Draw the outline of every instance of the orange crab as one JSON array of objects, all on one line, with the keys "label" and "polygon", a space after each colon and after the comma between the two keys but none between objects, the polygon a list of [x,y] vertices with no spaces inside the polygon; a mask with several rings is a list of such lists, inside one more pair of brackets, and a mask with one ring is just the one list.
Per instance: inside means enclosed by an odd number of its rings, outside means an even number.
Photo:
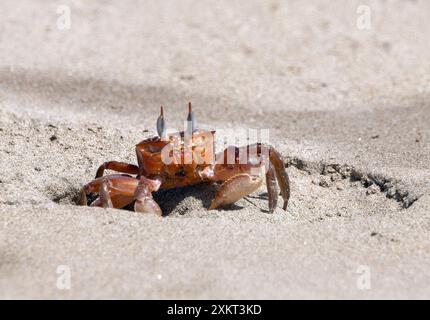
[{"label": "orange crab", "polygon": [[[152,193],[162,189],[169,189],[209,182],[222,182],[210,206],[209,210],[233,203],[258,189],[263,184],[263,175],[265,175],[269,204],[269,213],[273,212],[277,204],[278,194],[276,182],[277,179],[283,200],[283,209],[286,210],[290,194],[289,179],[281,156],[272,146],[259,143],[241,147],[229,147],[220,153],[215,155],[215,147],[214,143],[215,131],[199,130],[195,128],[195,117],[189,102],[188,125],[187,130],[167,135],[162,107],[157,123],[158,136],[144,140],[136,145],[138,166],[126,163],[114,161],[106,162],[99,167],[95,178],[81,189],[79,205],[88,205],[87,195],[91,193],[97,193],[98,197],[89,205],[107,208],[123,208],[133,203],[135,212],[162,214],[162,210],[152,197]],[[103,176],[105,169],[113,170],[121,173]]]}]

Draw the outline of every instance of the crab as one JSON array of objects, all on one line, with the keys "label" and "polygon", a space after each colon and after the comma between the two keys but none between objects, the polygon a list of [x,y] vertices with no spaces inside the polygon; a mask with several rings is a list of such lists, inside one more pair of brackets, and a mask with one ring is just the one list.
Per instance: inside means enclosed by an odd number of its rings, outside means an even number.
[{"label": "crab", "polygon": [[[88,206],[88,195],[94,193],[98,195],[89,206],[108,208],[124,208],[134,204],[134,211],[141,213],[151,213],[163,216],[162,210],[153,198],[153,193],[163,189],[168,189],[213,182],[220,184],[210,205],[209,210],[229,205],[254,192],[263,184],[265,178],[267,188],[269,213],[273,213],[277,205],[278,195],[277,182],[284,202],[282,208],[286,210],[290,194],[290,186],[289,179],[281,154],[269,144],[256,143],[240,147],[230,146],[216,155],[214,141],[216,132],[196,129],[196,123],[190,102],[186,130],[179,132],[167,134],[162,106],[157,121],[157,129],[158,135],[144,140],[136,145],[136,151],[138,165],[115,161],[109,161],[102,164],[98,169],[94,180],[83,186],[80,192],[79,205]],[[106,169],[118,172],[117,174],[103,175]]]}]

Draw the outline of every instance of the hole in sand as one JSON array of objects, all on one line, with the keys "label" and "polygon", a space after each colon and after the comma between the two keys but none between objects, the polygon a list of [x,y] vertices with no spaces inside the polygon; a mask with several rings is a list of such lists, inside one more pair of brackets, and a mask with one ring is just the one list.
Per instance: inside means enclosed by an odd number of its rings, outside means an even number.
[{"label": "hole in sand", "polygon": [[[321,220],[333,217],[350,217],[354,215],[372,215],[382,213],[388,207],[395,211],[399,211],[409,207],[419,198],[411,193],[398,181],[379,175],[362,172],[351,166],[345,165],[310,162],[295,158],[288,158],[287,161],[291,184],[291,197],[286,215],[301,220]],[[240,200],[233,205],[217,210],[209,211],[207,210],[218,188],[216,184],[202,184],[175,189],[164,190],[154,193],[154,198],[160,206],[164,215],[175,216],[200,217],[215,217],[221,215],[235,215],[239,217],[250,214],[254,215],[267,213],[267,192],[264,186],[254,193]],[[78,203],[79,188],[69,187],[64,190],[50,189],[49,193],[53,201],[59,204],[65,204]],[[283,200],[279,197],[279,203],[275,214],[265,216],[277,216],[286,214],[280,207]],[[96,199],[97,194],[88,195],[89,204]],[[133,210],[132,204],[123,209]]]}]

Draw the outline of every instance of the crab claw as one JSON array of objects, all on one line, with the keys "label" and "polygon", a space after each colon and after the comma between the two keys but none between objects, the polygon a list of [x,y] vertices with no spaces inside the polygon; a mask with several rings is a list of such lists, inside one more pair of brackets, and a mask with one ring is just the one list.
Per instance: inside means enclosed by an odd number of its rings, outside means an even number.
[{"label": "crab claw", "polygon": [[143,176],[141,176],[137,187],[135,191],[135,204],[134,206],[135,212],[146,213],[154,213],[162,217],[162,210],[156,202],[152,197],[152,193],[158,190],[161,185],[161,181],[158,179],[149,179]]},{"label": "crab claw", "polygon": [[161,106],[160,111],[160,115],[157,120],[156,127],[157,125],[157,131],[160,138],[162,138],[164,137],[166,132],[164,116],[163,111],[163,106]]},{"label": "crab claw", "polygon": [[227,180],[220,187],[210,205],[209,210],[215,209],[219,207],[234,203],[245,196],[250,194],[256,190],[260,187],[262,183],[262,179],[256,176],[252,176],[248,174],[239,174]]},{"label": "crab claw", "polygon": [[189,102],[189,110],[187,118],[187,132],[193,133],[195,131],[196,127],[196,122],[194,114],[192,110],[191,102]]},{"label": "crab claw", "polygon": [[145,197],[141,199],[137,199],[135,202],[134,207],[135,212],[144,213],[150,213],[155,214],[159,216],[162,216],[162,211],[159,206],[155,201],[155,200],[150,197]]}]

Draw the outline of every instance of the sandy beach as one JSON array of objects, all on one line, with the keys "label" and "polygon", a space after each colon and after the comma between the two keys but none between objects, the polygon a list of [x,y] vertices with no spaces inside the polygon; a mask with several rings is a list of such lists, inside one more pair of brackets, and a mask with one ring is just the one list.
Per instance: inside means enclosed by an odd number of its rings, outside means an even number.
[{"label": "sandy beach", "polygon": [[[370,1],[341,0],[277,1],[66,1],[0,1],[0,299],[377,299],[430,299],[430,1]],[[205,185],[158,192],[154,197],[167,217],[122,210],[76,206],[80,187],[94,178],[98,166],[109,160],[136,163],[135,144],[155,134],[159,106],[164,105],[168,127],[181,129],[191,100],[200,127],[222,130],[266,129],[270,131],[270,142],[283,154],[291,182],[291,200],[287,211],[282,210],[280,199],[274,214],[268,214],[265,186],[226,209],[207,211],[217,187]],[[369,28],[359,27],[364,14],[370,13]]]}]

